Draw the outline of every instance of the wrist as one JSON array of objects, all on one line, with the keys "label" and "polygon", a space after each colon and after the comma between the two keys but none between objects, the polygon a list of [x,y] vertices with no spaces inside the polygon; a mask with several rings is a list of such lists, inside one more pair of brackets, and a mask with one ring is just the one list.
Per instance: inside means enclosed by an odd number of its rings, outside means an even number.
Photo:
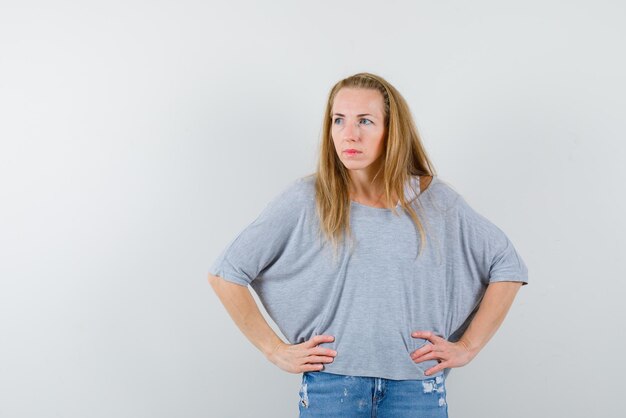
[{"label": "wrist", "polygon": [[458,341],[460,345],[466,349],[466,350],[472,359],[473,358],[477,355],[481,348],[477,345],[472,343],[468,338],[464,337],[463,337]]},{"label": "wrist", "polygon": [[276,353],[279,348],[285,344],[283,341],[277,341],[266,347],[262,350],[264,355],[267,357],[265,358],[271,359],[274,354]]}]

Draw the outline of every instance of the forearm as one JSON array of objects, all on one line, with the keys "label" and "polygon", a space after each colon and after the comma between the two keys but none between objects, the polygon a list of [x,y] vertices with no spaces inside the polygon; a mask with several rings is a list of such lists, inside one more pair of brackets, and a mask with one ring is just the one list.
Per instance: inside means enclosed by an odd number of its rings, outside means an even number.
[{"label": "forearm", "polygon": [[269,325],[262,315],[248,287],[229,282],[217,276],[209,276],[209,281],[213,289],[231,317],[238,327],[253,345],[259,349],[266,357],[279,345],[284,343]]},{"label": "forearm", "polygon": [[503,321],[512,304],[517,292],[521,286],[522,282],[495,282],[488,285],[478,310],[459,342],[463,343],[470,352],[473,358],[483,348],[495,333]]}]

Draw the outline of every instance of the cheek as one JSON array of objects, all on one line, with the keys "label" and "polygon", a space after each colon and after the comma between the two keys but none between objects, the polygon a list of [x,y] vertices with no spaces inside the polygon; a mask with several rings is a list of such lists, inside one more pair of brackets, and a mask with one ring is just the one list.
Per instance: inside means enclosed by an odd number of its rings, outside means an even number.
[{"label": "cheek", "polygon": [[381,148],[384,146],[385,140],[384,133],[379,132],[375,134],[376,141],[376,146],[377,148]]}]

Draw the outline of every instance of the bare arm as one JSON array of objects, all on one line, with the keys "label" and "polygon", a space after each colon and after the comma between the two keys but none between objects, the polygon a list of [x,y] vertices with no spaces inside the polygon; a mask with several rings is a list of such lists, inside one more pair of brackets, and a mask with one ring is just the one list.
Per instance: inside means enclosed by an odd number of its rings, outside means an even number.
[{"label": "bare arm", "polygon": [[430,331],[417,331],[412,333],[413,337],[428,339],[433,344],[425,344],[420,348],[411,353],[411,357],[415,363],[433,359],[437,359],[439,364],[425,371],[425,375],[431,375],[447,368],[460,367],[470,362],[486,344],[495,333],[503,321],[520,287],[522,282],[501,281],[489,284],[477,311],[462,337],[456,342],[450,342]]},{"label": "bare arm", "polygon": [[284,370],[293,373],[301,373],[307,371],[316,371],[323,368],[323,363],[332,362],[337,353],[336,351],[317,346],[322,343],[333,341],[335,337],[326,335],[317,335],[302,343],[293,345],[283,342],[264,319],[248,287],[229,282],[218,276],[209,275],[208,281],[233,320],[246,337],[265,355],[268,360]]},{"label": "bare arm", "polygon": [[463,343],[471,354],[472,359],[483,348],[495,333],[500,326],[509,310],[518,291],[523,282],[501,281],[503,282],[494,282],[489,284],[481,302],[479,308],[459,342]]},{"label": "bare arm", "polygon": [[263,317],[248,287],[229,282],[218,276],[209,275],[209,282],[220,300],[235,323],[253,345],[263,353],[266,357],[273,352],[276,347],[284,343],[272,329]]}]

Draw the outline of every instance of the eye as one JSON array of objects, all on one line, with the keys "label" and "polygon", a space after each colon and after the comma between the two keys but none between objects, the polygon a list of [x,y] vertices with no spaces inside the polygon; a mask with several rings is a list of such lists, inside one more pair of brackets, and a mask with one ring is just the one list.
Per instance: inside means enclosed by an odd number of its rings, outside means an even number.
[{"label": "eye", "polygon": [[[363,118],[359,121],[362,122],[368,122],[363,124],[370,125],[374,123],[370,120],[365,118]],[[343,118],[338,117],[333,120],[333,124],[337,125],[338,123],[339,120],[340,122]]]}]

